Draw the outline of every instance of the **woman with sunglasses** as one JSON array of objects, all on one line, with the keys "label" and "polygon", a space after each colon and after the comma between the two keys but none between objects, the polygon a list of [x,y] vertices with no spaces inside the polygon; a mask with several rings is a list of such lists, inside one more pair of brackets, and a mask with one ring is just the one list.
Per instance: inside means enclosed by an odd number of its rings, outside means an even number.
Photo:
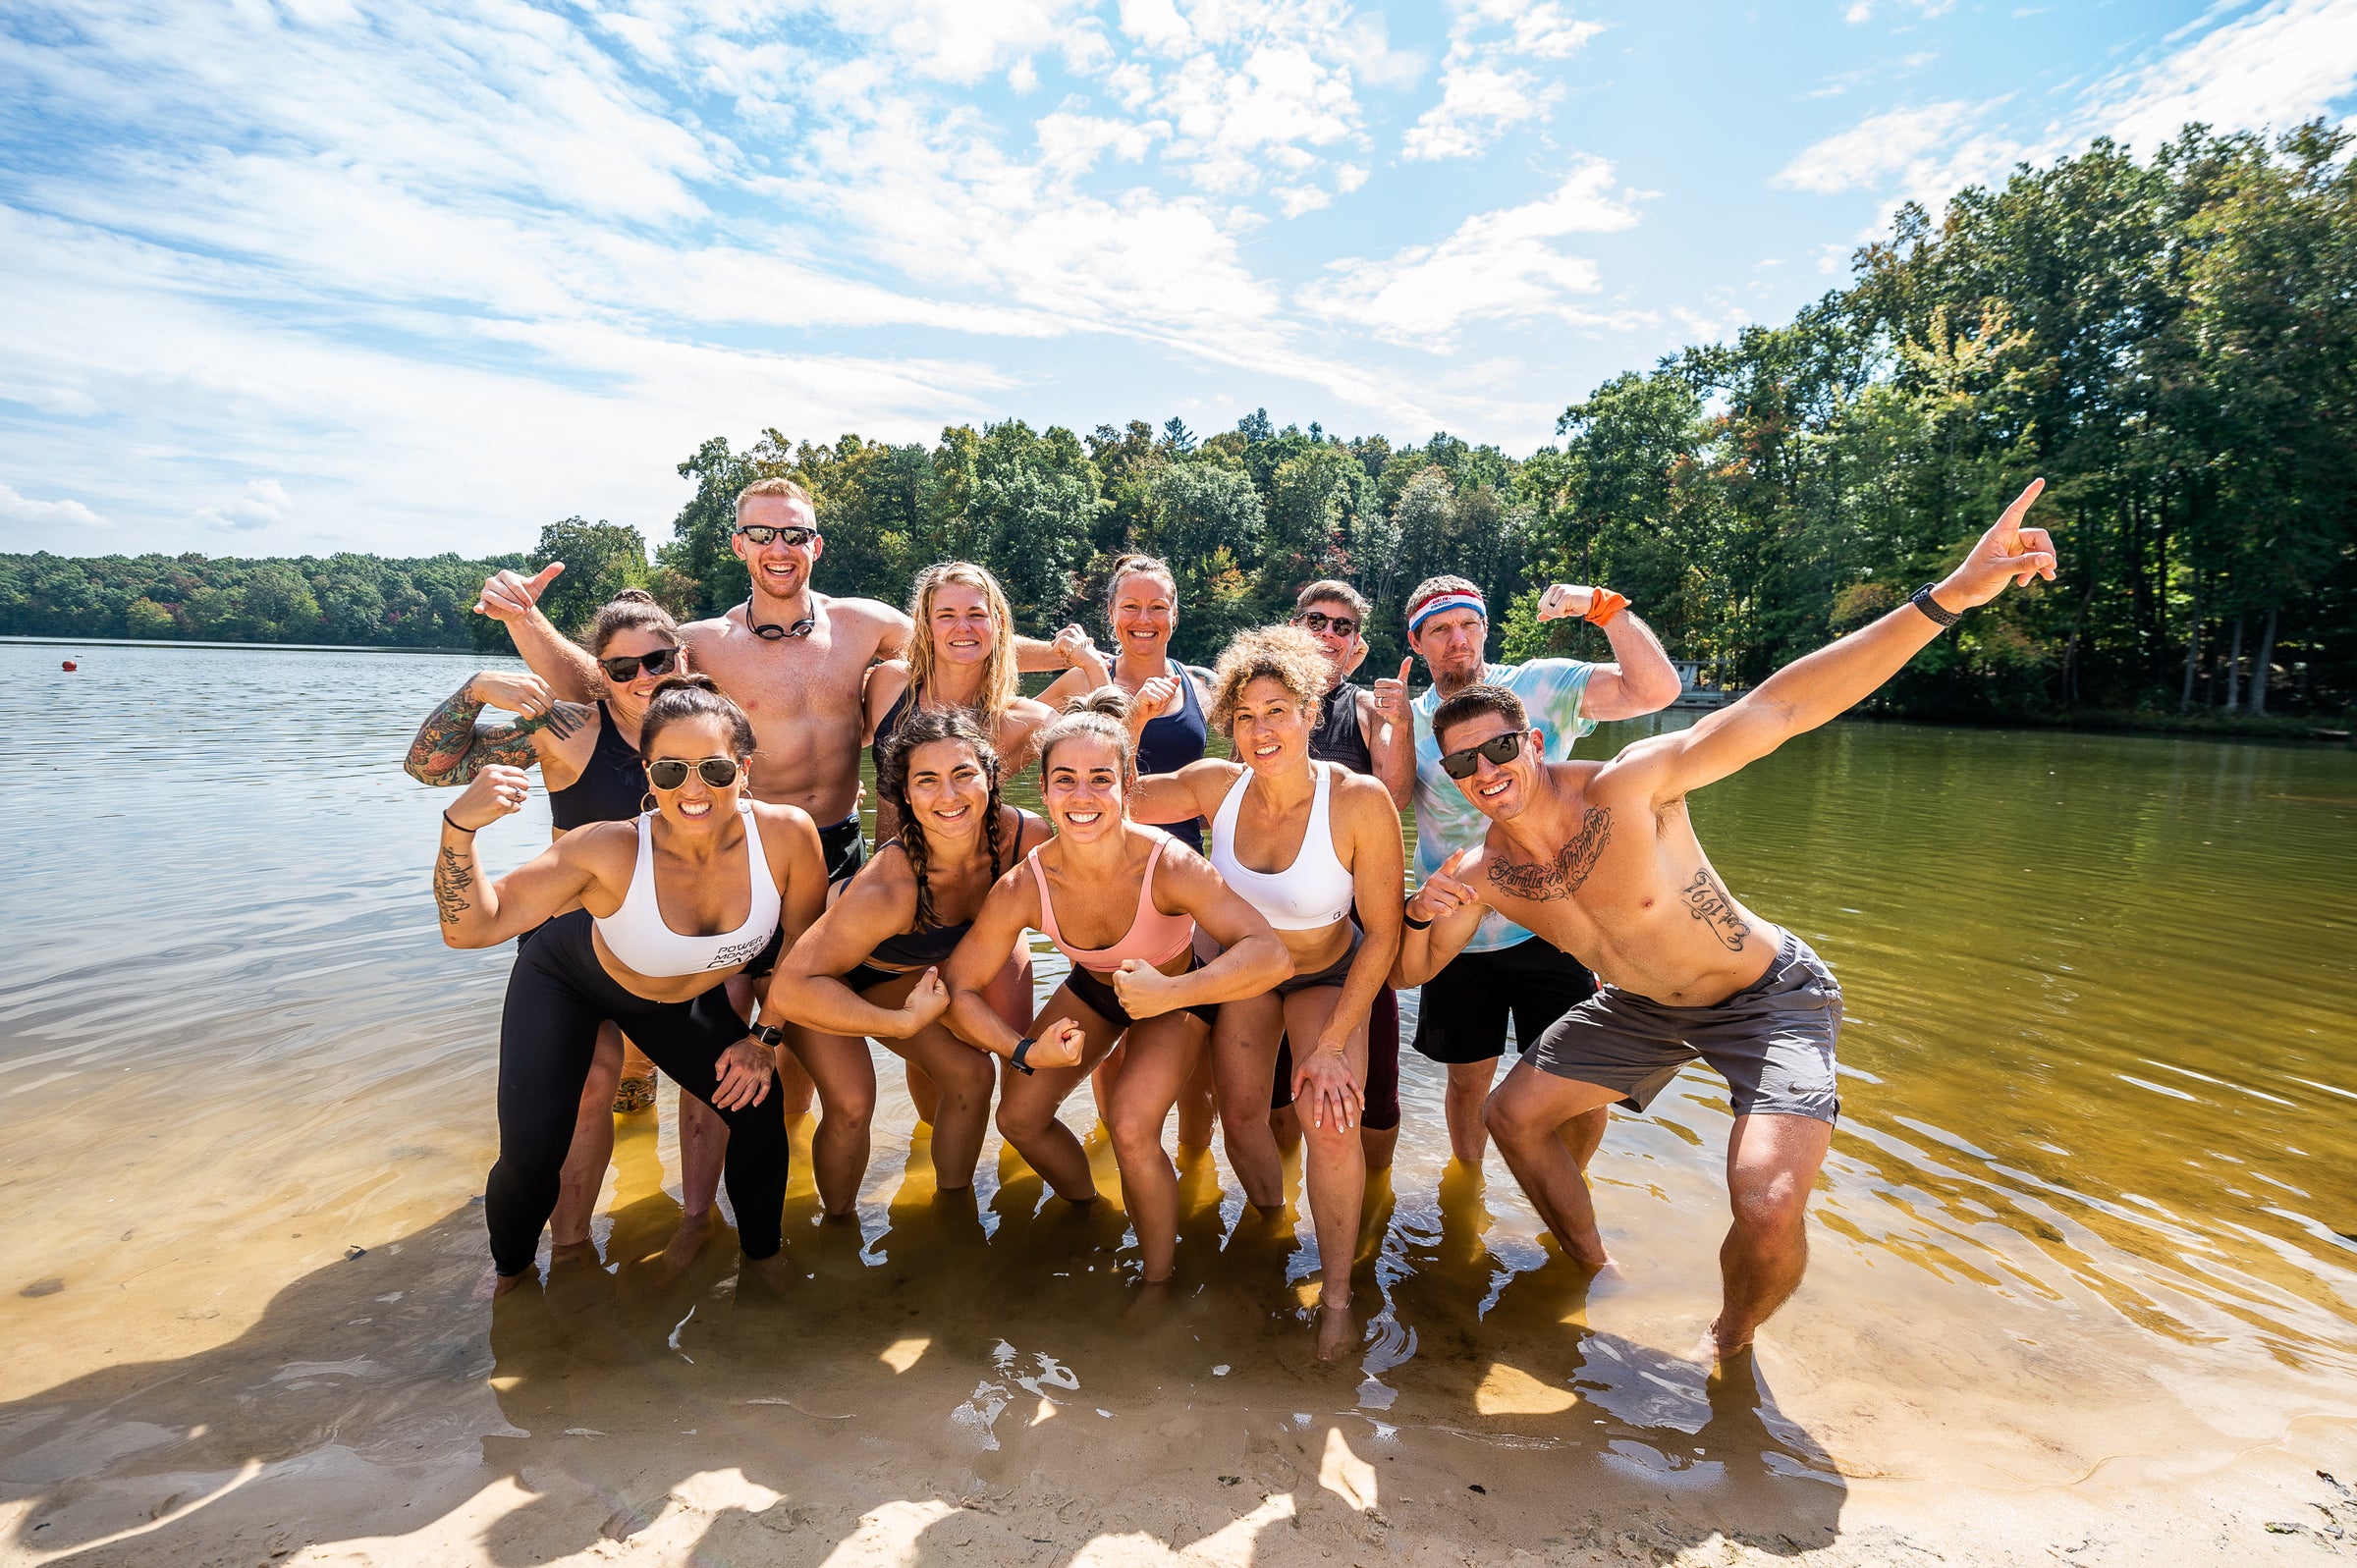
[{"label": "woman with sunglasses", "polygon": [[[941,1021],[950,1000],[939,971],[962,941],[996,881],[1048,836],[1045,822],[1003,801],[999,754],[972,712],[957,709],[914,711],[883,752],[879,774],[879,816],[888,811],[900,827],[813,927],[779,962],[763,1011],[825,1034],[878,1039],[905,1060],[913,1079],[920,1071],[935,1103],[925,1108],[937,1187],[945,1192],[969,1189],[988,1127],[995,1075],[988,1056],[959,1039]],[[1030,1018],[1028,967],[1012,993],[1006,981],[1014,966],[1005,963],[988,988],[997,1013],[1017,1029]]]},{"label": "woman with sunglasses", "polygon": [[[1108,1118],[1126,1206],[1138,1235],[1145,1283],[1164,1284],[1174,1273],[1179,1187],[1161,1134],[1181,1090],[1198,1065],[1219,1003],[1267,992],[1292,971],[1286,948],[1260,914],[1229,888],[1209,864],[1160,831],[1131,823],[1127,807],[1137,777],[1126,693],[1103,687],[1076,701],[1039,736],[1044,801],[1057,835],[998,880],[945,970],[953,1028],[967,1041],[1006,1059],[997,1122],[1003,1135],[1063,1199],[1085,1204],[1097,1196],[1086,1153],[1056,1113],[1064,1100],[1126,1033],[1127,1061],[1115,1087]],[[1040,930],[1073,962],[1070,974],[1022,1031],[1000,1016],[986,992],[1012,946],[1028,930]],[[1197,959],[1194,939],[1198,925],[1222,949],[1209,964]]]},{"label": "woman with sunglasses", "polygon": [[750,722],[703,676],[674,676],[659,683],[639,724],[644,776],[656,805],[634,821],[586,824],[509,876],[487,880],[475,859],[475,833],[522,806],[528,785],[521,768],[486,765],[445,814],[432,884],[447,946],[474,949],[529,934],[510,981],[502,1026],[499,1093],[500,1154],[486,1188],[486,1216],[500,1293],[522,1283],[557,1199],[576,1104],[603,1021],[617,1021],[684,1090],[713,1108],[728,1127],[726,1178],[744,1253],[759,1272],[783,1280],[779,1256],[789,1147],[774,1060],[727,1000],[726,982],[775,945],[796,941],[824,905],[826,882],[817,834],[806,812],[745,799],[745,765],[754,749]]},{"label": "woman with sunglasses", "polygon": [[1284,626],[1243,632],[1222,653],[1213,680],[1212,722],[1228,730],[1234,761],[1206,758],[1174,775],[1139,780],[1131,809],[1142,818],[1208,815],[1212,822],[1210,862],[1230,887],[1265,918],[1288,950],[1293,974],[1263,992],[1224,1002],[1213,1031],[1213,1056],[1224,1143],[1248,1199],[1266,1214],[1281,1213],[1285,1202],[1282,1161],[1269,1118],[1280,1038],[1294,1042],[1290,1097],[1305,1123],[1307,1186],[1323,1279],[1317,1353],[1332,1360],[1351,1342],[1351,1281],[1368,1170],[1359,1125],[1367,1099],[1369,1016],[1398,947],[1404,852],[1397,808],[1382,783],[1310,755],[1331,668],[1317,642],[1302,628]]},{"label": "woman with sunglasses", "polygon": [[[686,668],[676,621],[644,589],[625,588],[597,612],[586,636],[602,694],[591,705],[557,701],[546,684],[531,675],[480,671],[424,720],[411,747],[404,770],[429,786],[469,784],[486,766],[539,767],[547,786],[555,838],[593,822],[628,821],[638,816],[646,789],[638,746],[644,712],[659,682]],[[599,1030],[597,1051],[582,1096],[560,1200],[551,1221],[553,1240],[562,1256],[588,1261],[595,1202],[614,1149],[613,1116],[653,1107],[656,1067],[610,1021]],[[672,1250],[676,1253],[701,1244],[720,1178],[719,1121],[691,1101],[681,1115],[685,1212]],[[518,720],[477,728],[477,717],[485,706],[515,712]]]}]

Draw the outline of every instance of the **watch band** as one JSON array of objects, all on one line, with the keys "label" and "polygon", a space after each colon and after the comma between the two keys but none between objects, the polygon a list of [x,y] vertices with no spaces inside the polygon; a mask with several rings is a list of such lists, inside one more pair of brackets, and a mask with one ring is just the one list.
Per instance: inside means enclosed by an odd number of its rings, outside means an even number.
[{"label": "watch band", "polygon": [[748,1026],[747,1033],[749,1037],[759,1042],[765,1047],[776,1048],[785,1044],[786,1038],[784,1031],[781,1026],[758,1023]]},{"label": "watch band", "polygon": [[1018,1041],[1010,1057],[1011,1065],[1025,1075],[1032,1075],[1036,1070],[1027,1065],[1025,1059],[1029,1051],[1037,1042],[1034,1037],[1024,1037]]},{"label": "watch band", "polygon": [[1946,609],[1938,604],[1932,595],[1936,584],[1926,583],[1909,596],[1908,602],[1943,628],[1954,627],[1960,621],[1960,615]]},{"label": "watch band", "polygon": [[1406,913],[1403,906],[1402,917],[1402,922],[1405,927],[1412,930],[1426,930],[1434,923],[1431,919],[1418,919]]}]

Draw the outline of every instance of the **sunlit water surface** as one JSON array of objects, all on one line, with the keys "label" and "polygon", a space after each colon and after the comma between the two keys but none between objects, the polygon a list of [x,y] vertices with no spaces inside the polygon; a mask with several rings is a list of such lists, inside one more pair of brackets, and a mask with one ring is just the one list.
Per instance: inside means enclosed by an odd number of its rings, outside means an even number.
[{"label": "sunlit water surface", "polygon": [[[1408,1053],[1398,1165],[1369,1228],[1360,1291],[1365,1346],[1341,1376],[1303,1366],[1313,1242],[1251,1218],[1218,1161],[1190,1165],[1180,1289],[1186,1378],[1218,1368],[1224,1392],[1517,1444],[1562,1443],[1659,1480],[1744,1448],[1770,1478],[1953,1474],[2061,1485],[2117,1452],[2267,1439],[2302,1417],[2348,1417],[2357,1350],[2357,1169],[2345,1131],[2357,1107],[2357,766],[2349,751],[1855,724],[1812,734],[1696,799],[1695,819],[1723,873],[1753,908],[1806,936],[1845,985],[1844,1118],[1815,1204],[1812,1276],[1763,1341],[1777,1392],[1727,1419],[1683,1354],[1714,1307],[1727,1112],[1719,1081],[1690,1071],[1646,1118],[1617,1115],[1595,1168],[1604,1222],[1629,1281],[1590,1291],[1556,1261],[1495,1154],[1486,1184],[1446,1172],[1440,1073]],[[510,953],[444,950],[425,889],[438,796],[398,771],[415,722],[473,666],[428,655],[0,646],[0,783],[18,814],[3,850],[0,1319],[14,1347],[0,1396],[22,1400],[120,1361],[203,1356],[263,1321],[290,1345],[330,1332],[300,1305],[358,1246],[381,1285],[428,1248],[469,1257],[492,1138],[497,1010]],[[816,1283],[804,1322],[897,1345],[913,1332],[964,1343],[981,1387],[936,1413],[991,1448],[1000,1406],[1034,1396],[1116,1402],[1161,1352],[1121,1317],[1135,1253],[1118,1210],[1074,1221],[992,1140],[971,1206],[936,1204],[895,1061],[878,1052],[883,1104],[858,1235],[827,1235],[798,1168],[789,1245]],[[659,1116],[627,1123],[599,1238],[617,1262],[658,1246],[677,1205],[669,1096]],[[783,1378],[772,1359],[666,1313],[615,1336],[609,1374]],[[441,1296],[416,1345],[465,1363],[473,1305]],[[485,859],[504,869],[546,841],[539,797],[521,819],[484,834]],[[565,1400],[501,1393],[510,1431],[567,1422]],[[716,1302],[729,1290],[725,1246],[692,1287]],[[1645,730],[1624,724],[1582,745],[1598,756]],[[537,1351],[508,1337],[506,1390]]]}]

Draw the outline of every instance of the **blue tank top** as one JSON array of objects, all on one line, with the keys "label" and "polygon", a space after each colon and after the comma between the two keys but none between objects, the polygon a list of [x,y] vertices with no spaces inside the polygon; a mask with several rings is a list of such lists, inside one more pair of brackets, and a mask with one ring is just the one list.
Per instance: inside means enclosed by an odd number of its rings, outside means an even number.
[{"label": "blue tank top", "polygon": [[622,739],[606,702],[597,703],[599,729],[592,754],[575,783],[563,789],[549,791],[552,824],[562,832],[594,822],[634,820],[639,814],[648,788],[637,750]]},{"label": "blue tank top", "polygon": [[[1136,745],[1137,764],[1140,775],[1173,773],[1202,758],[1207,746],[1208,725],[1197,695],[1195,680],[1184,667],[1166,659],[1167,672],[1178,677],[1181,701],[1178,708],[1149,722],[1141,730]],[[1201,818],[1163,826],[1165,831],[1199,853],[1203,846]]]}]

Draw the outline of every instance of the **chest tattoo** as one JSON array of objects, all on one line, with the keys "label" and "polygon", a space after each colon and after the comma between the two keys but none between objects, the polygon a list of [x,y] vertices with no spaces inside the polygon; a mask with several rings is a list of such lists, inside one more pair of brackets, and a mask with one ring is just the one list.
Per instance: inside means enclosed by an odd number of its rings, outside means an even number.
[{"label": "chest tattoo", "polygon": [[1724,888],[1714,881],[1708,869],[1697,870],[1694,878],[1678,892],[1692,918],[1704,923],[1718,941],[1730,951],[1740,952],[1750,930]]},{"label": "chest tattoo", "polygon": [[1488,869],[1489,880],[1507,893],[1532,901],[1548,901],[1570,896],[1585,883],[1610,838],[1611,813],[1607,808],[1591,807],[1585,811],[1580,831],[1549,862],[1524,864],[1493,860]]}]

